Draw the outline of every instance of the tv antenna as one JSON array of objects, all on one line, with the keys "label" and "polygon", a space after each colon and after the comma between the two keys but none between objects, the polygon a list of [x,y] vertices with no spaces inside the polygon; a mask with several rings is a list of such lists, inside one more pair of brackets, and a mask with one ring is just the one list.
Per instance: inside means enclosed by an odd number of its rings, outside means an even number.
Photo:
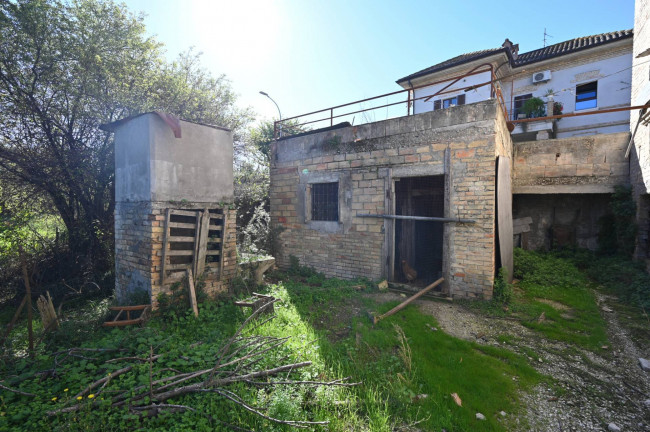
[{"label": "tv antenna", "polygon": [[547,43],[547,37],[551,38],[554,37],[546,32],[546,28],[544,28],[544,33],[543,46],[546,47]]}]

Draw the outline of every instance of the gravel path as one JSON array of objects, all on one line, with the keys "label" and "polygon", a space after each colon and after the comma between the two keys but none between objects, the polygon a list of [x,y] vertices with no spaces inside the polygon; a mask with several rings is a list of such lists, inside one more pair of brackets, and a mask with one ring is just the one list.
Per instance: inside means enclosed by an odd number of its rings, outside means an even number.
[{"label": "gravel path", "polygon": [[[611,305],[616,299],[596,293],[602,316],[608,324],[608,333],[611,347],[600,355],[560,342],[549,340],[523,326],[516,321],[489,317],[480,314],[458,304],[421,300],[415,302],[423,312],[435,317],[441,329],[453,336],[479,343],[505,347],[528,356],[532,365],[543,374],[554,377],[560,390],[541,384],[521,397],[529,409],[519,421],[521,431],[559,432],[568,431],[607,431],[611,422],[624,431],[650,431],[650,372],[642,371],[638,362],[639,357],[650,358],[650,341],[635,343],[617,318],[617,313]],[[374,297],[379,301],[400,300],[401,296],[391,293],[383,293]],[[510,344],[499,344],[497,337],[504,334],[510,335],[515,342]],[[536,358],[529,356],[531,352],[536,353]]]}]

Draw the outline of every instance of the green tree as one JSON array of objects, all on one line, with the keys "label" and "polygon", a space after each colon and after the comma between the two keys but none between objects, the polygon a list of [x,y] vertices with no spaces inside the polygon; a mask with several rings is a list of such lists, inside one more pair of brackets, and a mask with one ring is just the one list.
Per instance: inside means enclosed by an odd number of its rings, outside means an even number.
[{"label": "green tree", "polygon": [[199,56],[190,50],[174,62],[165,62],[160,43],[146,35],[142,17],[130,13],[125,6],[102,0],[0,0],[0,176],[3,182],[12,182],[33,188],[48,198],[66,226],[70,252],[96,270],[104,271],[112,267],[113,191],[114,160],[112,135],[99,130],[99,125],[142,112],[161,110],[188,120],[233,128],[237,140],[252,117],[250,112],[236,108],[236,98],[225,76],[214,77],[200,67]]}]

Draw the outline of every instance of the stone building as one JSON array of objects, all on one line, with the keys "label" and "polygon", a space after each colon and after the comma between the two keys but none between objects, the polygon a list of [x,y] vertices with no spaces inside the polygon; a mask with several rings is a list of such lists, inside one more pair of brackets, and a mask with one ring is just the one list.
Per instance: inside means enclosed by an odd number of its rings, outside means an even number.
[{"label": "stone building", "polygon": [[[512,145],[503,114],[494,100],[354,127],[345,125],[278,140],[272,150],[271,179],[271,206],[273,223],[281,226],[279,266],[287,268],[293,255],[303,264],[334,277],[404,280],[402,259],[418,271],[418,283],[427,284],[441,276],[445,277],[444,292],[458,297],[489,298],[499,258],[496,253],[496,162],[498,156],[504,156],[505,171],[510,172]],[[447,218],[446,222],[387,219],[363,216],[397,214]]]},{"label": "stone building", "polygon": [[[353,121],[355,102],[308,115],[305,124],[318,124],[313,114],[324,113],[331,126],[290,136],[287,127],[271,149],[271,222],[280,227],[278,264],[286,269],[291,263],[291,257],[330,276],[345,278],[363,277],[423,285],[443,276],[445,294],[468,298],[491,298],[495,273],[501,266],[511,271],[513,245],[532,249],[571,245],[596,249],[599,219],[606,213],[614,187],[630,184],[630,169],[640,179],[650,178],[630,166],[627,150],[630,140],[630,88],[619,84],[632,81],[632,53],[640,50],[632,29],[579,38],[521,54],[517,45],[507,40],[502,47],[464,54],[397,80],[404,89],[409,115],[357,126],[344,122],[335,127],[333,119]],[[531,98],[541,98],[540,112],[524,116],[523,106]],[[635,141],[641,160],[648,135],[647,126],[642,139]],[[647,2],[637,2],[637,16],[647,16]],[[300,123],[303,116],[285,119],[285,125]],[[635,96],[635,103],[647,104],[648,96]],[[646,85],[635,93],[647,94]],[[637,188],[641,197],[648,189]],[[417,277],[407,276],[414,269]]]}]

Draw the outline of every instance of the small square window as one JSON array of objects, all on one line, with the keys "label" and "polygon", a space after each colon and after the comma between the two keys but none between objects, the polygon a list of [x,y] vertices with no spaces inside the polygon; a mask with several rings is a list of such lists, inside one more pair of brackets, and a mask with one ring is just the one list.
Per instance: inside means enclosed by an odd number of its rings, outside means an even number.
[{"label": "small square window", "polygon": [[597,107],[597,81],[577,86],[576,89],[576,102],[575,109],[580,110]]},{"label": "small square window", "polygon": [[339,221],[338,210],[338,182],[335,183],[316,183],[311,185],[312,197],[312,214],[311,219],[314,221]]},{"label": "small square window", "polygon": [[519,117],[519,114],[523,114],[523,110],[522,109],[524,104],[527,100],[532,98],[532,93],[530,94],[526,94],[514,97],[514,102],[513,111],[512,115],[515,120]]},{"label": "small square window", "polygon": [[451,107],[449,106],[464,105],[465,103],[465,94],[460,95],[446,99],[438,99],[434,101],[434,110],[445,109]]}]

